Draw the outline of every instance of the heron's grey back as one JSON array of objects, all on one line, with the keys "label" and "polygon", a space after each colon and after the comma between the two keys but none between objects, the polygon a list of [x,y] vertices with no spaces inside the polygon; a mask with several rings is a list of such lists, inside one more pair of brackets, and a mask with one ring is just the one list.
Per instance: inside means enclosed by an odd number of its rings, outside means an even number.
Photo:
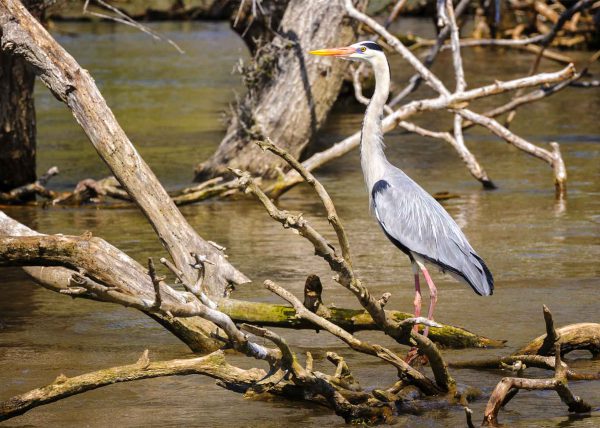
[{"label": "heron's grey back", "polygon": [[493,291],[493,277],[483,261],[476,253],[455,221],[437,201],[402,171],[388,163],[383,179],[376,182],[370,190],[374,213],[388,237],[402,250],[416,253],[445,271],[449,271],[462,278],[480,295],[490,295]]}]

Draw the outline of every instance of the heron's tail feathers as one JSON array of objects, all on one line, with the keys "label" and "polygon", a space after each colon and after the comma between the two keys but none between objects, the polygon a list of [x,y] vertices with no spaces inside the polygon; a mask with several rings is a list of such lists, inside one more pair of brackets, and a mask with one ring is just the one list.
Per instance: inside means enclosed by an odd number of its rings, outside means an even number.
[{"label": "heron's tail feathers", "polygon": [[491,272],[488,268],[483,260],[478,255],[471,251],[472,260],[471,261],[472,268],[465,272],[464,278],[477,294],[485,296],[492,295],[494,288],[494,280]]}]

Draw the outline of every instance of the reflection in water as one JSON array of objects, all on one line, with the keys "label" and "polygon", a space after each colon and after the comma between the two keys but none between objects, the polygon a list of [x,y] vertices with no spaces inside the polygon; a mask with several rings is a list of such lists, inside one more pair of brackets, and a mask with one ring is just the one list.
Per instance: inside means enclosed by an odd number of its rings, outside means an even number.
[{"label": "reflection in water", "polygon": [[[461,325],[486,336],[508,339],[508,353],[543,332],[542,302],[552,308],[557,324],[598,320],[599,234],[598,166],[600,131],[595,112],[600,111],[599,92],[570,89],[520,111],[512,129],[535,142],[559,141],[569,172],[569,202],[555,202],[551,171],[541,162],[526,156],[481,130],[469,130],[466,141],[500,189],[483,192],[448,145],[397,131],[386,136],[388,158],[431,192],[450,191],[462,197],[443,202],[492,270],[498,284],[491,298],[476,297],[469,288],[438,275],[440,294],[438,313],[441,321]],[[221,139],[223,130],[219,115],[234,98],[232,88],[241,91],[238,78],[229,72],[245,48],[224,23],[165,23],[155,26],[183,47],[189,55],[181,56],[163,44],[152,45],[146,36],[123,26],[100,24],[59,24],[81,36],[60,36],[60,42],[92,73],[124,129],[163,183],[171,188],[190,182],[194,162],[207,158]],[[18,269],[1,269],[0,285],[0,400],[51,381],[60,373],[69,375],[135,361],[146,347],[155,359],[189,355],[187,349],[148,318],[135,311],[111,305],[69,299],[33,285]],[[315,426],[344,426],[339,419],[320,407],[278,402],[253,402],[218,388],[208,379],[179,377],[112,386],[40,408],[11,421],[11,426],[106,426],[118,420],[119,426],[257,426]],[[355,298],[331,281],[331,273],[306,242],[280,227],[253,201],[213,201],[181,209],[201,235],[227,247],[232,262],[255,281],[236,290],[235,297],[277,302],[261,286],[263,279],[274,279],[300,297],[305,276],[314,272],[323,278],[325,302],[356,307]],[[387,241],[370,215],[357,153],[352,153],[319,171],[319,177],[330,192],[349,233],[355,266],[376,295],[391,291],[390,307],[410,311],[413,293],[409,261]],[[7,212],[41,232],[80,234],[89,229],[139,260],[165,255],[150,226],[137,210],[56,209],[38,210],[18,208]],[[56,164],[62,171],[52,185],[71,189],[80,178],[100,178],[108,173],[68,111],[39,85],[37,96],[39,128],[39,171]],[[325,346],[342,353],[365,387],[387,385],[394,377],[393,371],[368,357],[349,352],[338,341],[323,333],[284,331],[285,336],[298,352],[312,350],[320,370],[331,370],[322,352]],[[587,419],[569,419],[555,394],[531,392],[518,395],[501,418],[512,426],[599,426],[598,413]],[[474,48],[465,52],[466,73],[471,86],[526,74],[532,57],[512,51],[508,62],[497,52]],[[282,208],[302,212],[314,226],[334,236],[311,189],[300,186],[281,200]],[[359,128],[364,107],[340,106],[320,138],[326,146]],[[463,427],[464,413],[459,409],[398,418],[398,426]],[[466,370],[454,372],[459,382],[491,391],[501,374]],[[446,130],[451,123],[447,114],[420,116],[414,121],[431,129]],[[594,404],[600,403],[599,383],[573,383],[573,390]],[[397,84],[413,72],[397,58],[392,59],[392,74]],[[449,52],[433,68],[447,82],[452,78]],[[449,359],[490,355],[495,350],[447,351]],[[587,371],[600,371],[600,362],[576,361],[574,366]],[[378,333],[361,333],[365,337],[402,350]],[[404,20],[403,31],[420,30],[423,21]],[[475,102],[474,108],[484,110],[504,97]],[[482,414],[484,401],[471,405],[476,414]],[[565,105],[569,105],[569,120],[565,120]]]}]

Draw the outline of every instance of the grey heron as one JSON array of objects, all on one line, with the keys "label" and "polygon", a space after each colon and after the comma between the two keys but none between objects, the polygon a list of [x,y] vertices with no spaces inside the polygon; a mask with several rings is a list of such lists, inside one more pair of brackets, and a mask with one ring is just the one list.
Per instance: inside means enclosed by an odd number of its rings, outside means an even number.
[{"label": "grey heron", "polygon": [[430,300],[428,318],[432,320],[437,298],[437,289],[425,265],[434,265],[458,280],[467,284],[479,295],[492,295],[494,282],[492,275],[482,258],[478,256],[457,224],[442,206],[428,193],[401,170],[390,163],[385,156],[381,122],[385,105],[389,96],[390,78],[389,64],[381,46],[371,41],[364,41],[346,47],[311,51],[313,55],[330,56],[368,63],[372,66],[375,78],[375,90],[366,110],[361,131],[361,165],[370,199],[370,206],[386,237],[410,258],[413,270],[415,287],[414,314],[418,318],[421,313],[421,294],[419,278],[419,270],[423,275],[429,288]]}]

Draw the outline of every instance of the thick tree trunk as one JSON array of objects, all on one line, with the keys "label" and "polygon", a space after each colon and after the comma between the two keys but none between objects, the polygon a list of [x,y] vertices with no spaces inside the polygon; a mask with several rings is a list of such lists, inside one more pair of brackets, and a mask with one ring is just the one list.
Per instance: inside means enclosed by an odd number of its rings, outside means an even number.
[{"label": "thick tree trunk", "polygon": [[[228,173],[227,167],[239,168],[262,176],[273,177],[279,167],[287,166],[283,161],[258,149],[252,140],[270,138],[283,148],[298,158],[324,121],[338,95],[347,63],[340,61],[330,61],[325,68],[322,62],[307,54],[310,49],[346,45],[353,41],[355,34],[346,14],[341,0],[320,0],[307,3],[300,0],[290,0],[278,26],[276,25],[281,9],[271,8],[268,21],[273,30],[261,31],[265,23],[251,24],[246,34],[248,46],[255,54],[251,64],[242,70],[248,91],[237,107],[225,137],[214,155],[196,168],[196,180],[200,181],[209,177]],[[247,16],[243,10],[236,27],[241,33],[247,29],[247,24],[240,24],[239,20]],[[263,39],[256,43],[256,33],[263,34]]]},{"label": "thick tree trunk", "polygon": [[7,192],[17,187],[34,182],[36,178],[36,132],[33,93],[35,75],[33,71],[29,69],[24,59],[0,51],[0,191]]}]

